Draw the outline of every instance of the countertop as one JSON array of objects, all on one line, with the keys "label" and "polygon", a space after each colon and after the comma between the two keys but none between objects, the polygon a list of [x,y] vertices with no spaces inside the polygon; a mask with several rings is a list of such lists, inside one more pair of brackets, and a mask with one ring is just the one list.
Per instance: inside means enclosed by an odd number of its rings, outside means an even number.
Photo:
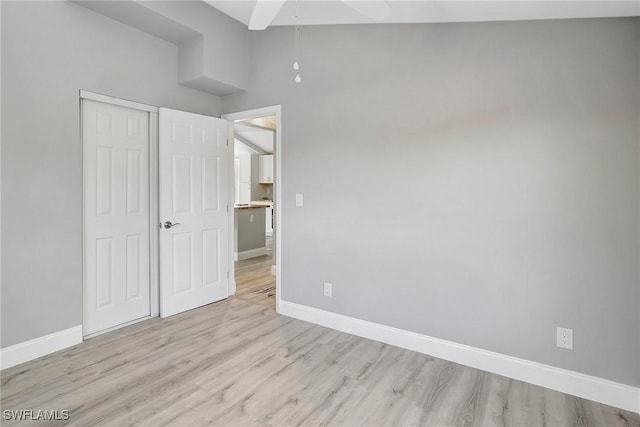
[{"label": "countertop", "polygon": [[263,203],[265,204],[259,203],[261,204],[238,205],[235,205],[234,208],[239,210],[244,209],[263,209],[271,206],[271,204]]}]

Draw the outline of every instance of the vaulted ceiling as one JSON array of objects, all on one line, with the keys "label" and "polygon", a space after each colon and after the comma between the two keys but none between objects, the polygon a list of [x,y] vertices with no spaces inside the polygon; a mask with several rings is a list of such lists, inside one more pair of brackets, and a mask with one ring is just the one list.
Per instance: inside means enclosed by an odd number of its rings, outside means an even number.
[{"label": "vaulted ceiling", "polygon": [[[222,96],[247,89],[250,70],[250,32],[246,29],[257,0],[223,0],[191,1],[187,0],[157,1],[122,0],[118,1],[76,0],[76,3],[174,44],[178,47],[178,84]],[[371,23],[375,22],[355,10],[353,3],[365,4],[370,2],[385,3],[390,11],[382,23],[456,22],[607,17],[630,16],[640,16],[640,1],[595,0],[591,1],[569,0],[523,0],[501,1],[483,0],[467,1],[451,0],[447,1],[417,0],[348,0],[349,6],[342,0],[278,0],[285,2],[273,20],[272,25],[294,25],[296,2],[301,25]],[[259,0],[263,2],[277,0]]]},{"label": "vaulted ceiling", "polygon": [[[513,0],[507,1],[475,0],[471,1],[457,0],[386,0],[390,12],[383,20],[375,21],[360,13],[348,4],[358,1],[326,0],[287,0],[271,24],[275,26],[295,25],[296,21],[295,17],[297,8],[300,25],[333,24],[400,23],[435,23],[553,19],[634,16],[640,15],[640,2],[631,0],[624,1],[608,0],[600,1],[588,0]],[[247,26],[257,0],[204,0],[210,5]],[[358,3],[374,3],[382,0],[362,0]],[[278,3],[273,0],[258,0],[267,2]]]}]

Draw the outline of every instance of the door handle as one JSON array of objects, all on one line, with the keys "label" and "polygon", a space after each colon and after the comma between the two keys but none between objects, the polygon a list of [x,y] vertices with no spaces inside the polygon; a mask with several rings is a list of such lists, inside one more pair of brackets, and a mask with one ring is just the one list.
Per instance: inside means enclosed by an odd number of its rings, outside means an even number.
[{"label": "door handle", "polygon": [[161,224],[161,227],[164,227],[165,229],[169,229],[175,226],[180,225],[182,224],[180,223],[172,223],[171,221],[167,221],[163,223],[165,224]]}]

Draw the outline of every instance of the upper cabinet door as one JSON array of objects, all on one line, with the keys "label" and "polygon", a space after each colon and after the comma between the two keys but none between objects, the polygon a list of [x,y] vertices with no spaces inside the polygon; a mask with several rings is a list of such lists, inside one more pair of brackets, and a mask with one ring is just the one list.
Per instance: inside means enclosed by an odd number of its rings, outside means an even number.
[{"label": "upper cabinet door", "polygon": [[251,182],[251,155],[246,154],[238,155],[239,163],[239,182]]},{"label": "upper cabinet door", "polygon": [[261,155],[259,158],[259,183],[265,183],[263,184],[273,183],[273,155]]}]

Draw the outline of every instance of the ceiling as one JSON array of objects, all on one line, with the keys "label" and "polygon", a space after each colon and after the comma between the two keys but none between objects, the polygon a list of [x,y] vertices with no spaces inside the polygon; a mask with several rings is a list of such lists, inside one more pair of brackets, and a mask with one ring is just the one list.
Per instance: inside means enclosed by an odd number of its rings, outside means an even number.
[{"label": "ceiling", "polygon": [[[436,1],[432,0],[387,0],[387,4],[391,7],[392,11],[381,23],[433,23],[557,19],[632,16],[640,16],[640,0],[619,1],[615,0],[506,0],[500,1],[478,0],[473,1],[445,0]],[[343,24],[360,24],[373,22],[339,0],[298,0],[300,25]],[[244,24],[248,25],[256,0],[204,0],[210,5]],[[272,26],[295,25],[296,0],[288,0],[273,21]]]},{"label": "ceiling", "polygon": [[241,124],[254,125],[258,127],[268,128],[266,129],[276,130],[277,126],[276,120],[276,116],[272,115],[272,116],[261,117],[242,120],[236,121],[236,123]]},{"label": "ceiling", "polygon": [[248,148],[251,154],[272,154],[274,147],[274,131],[270,129],[251,124],[244,124],[241,122],[236,122],[234,126],[236,141],[239,141]]}]

